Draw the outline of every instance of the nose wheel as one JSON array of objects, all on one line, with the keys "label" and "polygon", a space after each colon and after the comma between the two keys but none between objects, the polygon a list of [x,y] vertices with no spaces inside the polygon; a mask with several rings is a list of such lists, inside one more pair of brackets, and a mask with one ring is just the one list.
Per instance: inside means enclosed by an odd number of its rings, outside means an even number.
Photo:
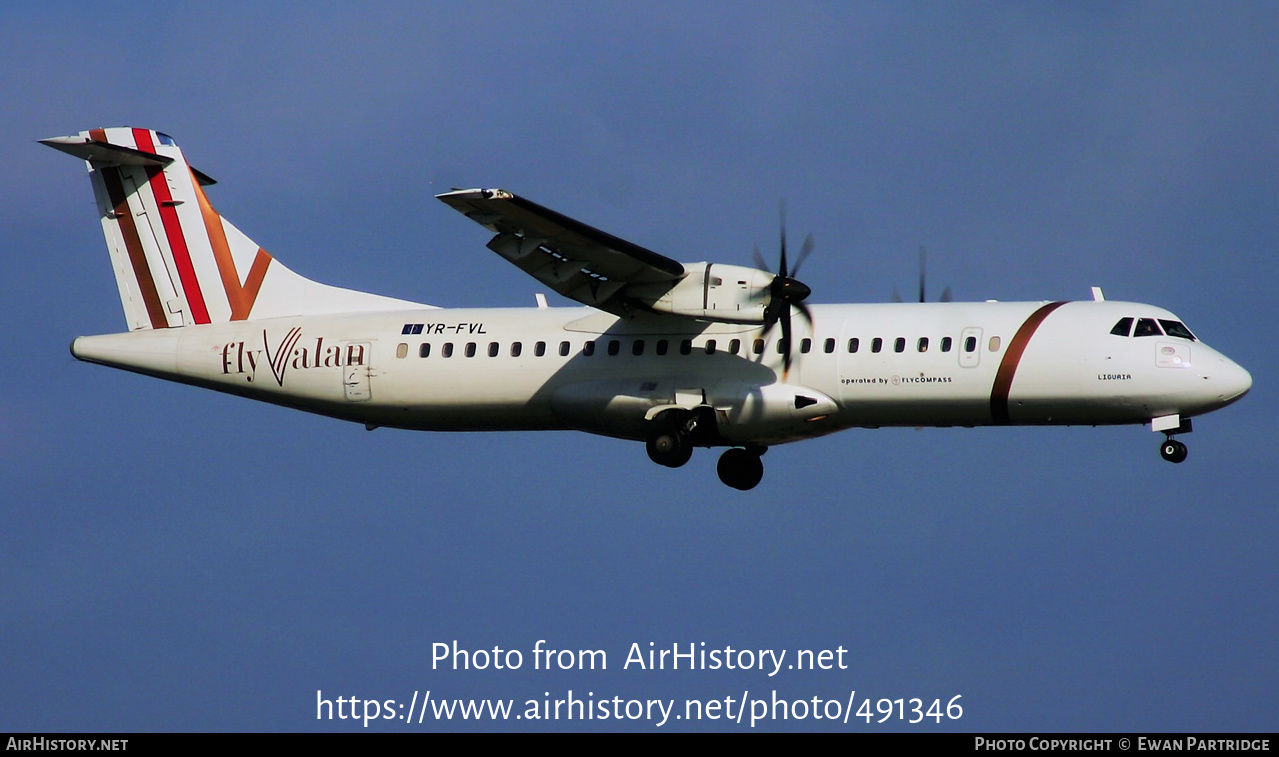
[{"label": "nose wheel", "polygon": [[1161,445],[1161,454],[1164,459],[1173,463],[1180,463],[1184,461],[1188,454],[1188,450],[1185,444],[1170,437]]}]

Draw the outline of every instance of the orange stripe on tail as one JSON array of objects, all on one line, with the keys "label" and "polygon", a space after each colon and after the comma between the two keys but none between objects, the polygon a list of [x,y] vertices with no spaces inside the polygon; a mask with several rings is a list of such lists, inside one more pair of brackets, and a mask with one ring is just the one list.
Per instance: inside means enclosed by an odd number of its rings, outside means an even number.
[{"label": "orange stripe on tail", "polygon": [[213,208],[193,172],[192,181],[213,253],[231,311],[230,320],[246,320],[252,309],[272,258],[265,250],[259,248],[245,282],[241,284],[220,215]]}]

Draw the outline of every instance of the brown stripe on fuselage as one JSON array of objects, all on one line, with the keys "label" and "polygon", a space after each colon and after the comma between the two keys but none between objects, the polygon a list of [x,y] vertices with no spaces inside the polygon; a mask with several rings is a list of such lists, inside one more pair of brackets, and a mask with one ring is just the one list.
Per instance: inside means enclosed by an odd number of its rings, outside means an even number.
[{"label": "brown stripe on fuselage", "polygon": [[[142,299],[151,322],[152,329],[168,328],[167,317],[149,267],[138,231],[124,191],[120,170],[115,167],[100,167],[96,169],[102,176],[113,211],[121,233]],[[103,130],[94,130],[91,134]],[[104,134],[101,141],[105,141]]]},{"label": "brown stripe on fuselage", "polygon": [[1049,314],[1066,303],[1064,300],[1044,305],[1035,311],[1020,327],[1009,344],[1000,363],[992,388],[990,401],[992,421],[995,425],[1009,425],[1011,422],[1008,403],[1012,384],[1019,364],[1026,347],[1036,331]]}]

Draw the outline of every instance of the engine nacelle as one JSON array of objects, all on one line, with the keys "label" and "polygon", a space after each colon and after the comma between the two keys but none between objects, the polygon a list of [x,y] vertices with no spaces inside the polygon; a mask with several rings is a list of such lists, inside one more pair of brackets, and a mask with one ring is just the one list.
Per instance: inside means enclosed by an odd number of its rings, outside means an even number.
[{"label": "engine nacelle", "polygon": [[755,324],[763,322],[765,310],[770,300],[769,287],[775,275],[767,271],[741,266],[705,263],[684,263],[687,274],[673,286],[662,290],[655,286],[628,288],[628,294],[644,302],[654,311],[686,317],[726,322]]},{"label": "engine nacelle", "polygon": [[761,386],[728,382],[715,388],[707,399],[715,407],[720,421],[719,430],[720,436],[731,443],[776,442],[815,435],[812,428],[837,412],[838,406],[832,398],[823,393],[805,386],[782,383]]}]

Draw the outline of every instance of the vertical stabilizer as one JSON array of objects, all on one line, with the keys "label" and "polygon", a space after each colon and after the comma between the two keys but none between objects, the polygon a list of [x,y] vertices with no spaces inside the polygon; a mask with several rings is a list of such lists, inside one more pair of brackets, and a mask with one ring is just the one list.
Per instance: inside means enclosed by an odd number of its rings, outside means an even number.
[{"label": "vertical stabilizer", "polygon": [[319,284],[289,270],[215,211],[203,189],[214,181],[190,166],[172,138],[154,130],[124,127],[84,131],[77,135],[43,140],[43,144],[86,160],[114,272],[130,331],[287,316],[428,307],[420,304]]}]

